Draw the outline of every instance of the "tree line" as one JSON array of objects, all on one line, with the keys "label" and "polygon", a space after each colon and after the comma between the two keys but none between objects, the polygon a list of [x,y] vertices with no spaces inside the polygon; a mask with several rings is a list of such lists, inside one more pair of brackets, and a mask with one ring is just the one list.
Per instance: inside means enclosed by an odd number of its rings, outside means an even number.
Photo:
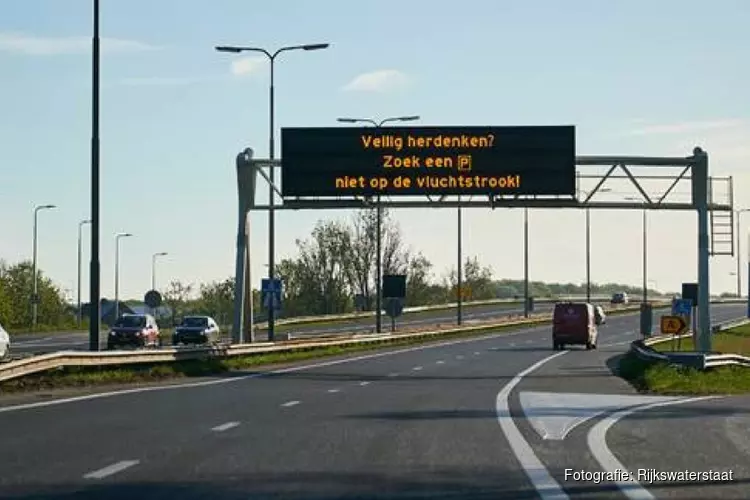
[{"label": "tree line", "polygon": [[[282,308],[278,316],[285,317],[344,313],[359,310],[374,310],[376,302],[376,239],[378,219],[375,208],[358,211],[350,220],[319,221],[306,239],[296,240],[297,256],[281,259],[277,267],[277,275],[283,282]],[[406,246],[400,227],[387,209],[382,209],[381,225],[383,274],[407,274],[406,307],[456,302],[459,294],[456,267],[437,277],[434,266],[425,255]],[[177,280],[171,281],[162,293],[168,312],[162,320],[173,321],[187,314],[209,314],[222,324],[230,324],[234,303],[234,277],[221,280],[197,285]],[[31,325],[31,297],[33,274],[30,261],[11,265],[0,262],[0,324],[11,330],[25,329]],[[476,256],[469,256],[463,264],[461,295],[464,300],[480,300],[498,298],[522,298],[524,294],[524,280],[496,279],[491,268],[482,265]],[[75,325],[76,307],[67,302],[60,288],[40,271],[38,285],[40,301],[38,312],[38,329],[69,328]],[[530,296],[551,297],[585,294],[585,283],[547,283],[534,281],[529,283]],[[610,294],[618,292],[641,293],[639,288],[614,284],[592,285],[593,294]],[[265,317],[258,290],[253,290],[253,302],[256,321],[262,321]]]}]

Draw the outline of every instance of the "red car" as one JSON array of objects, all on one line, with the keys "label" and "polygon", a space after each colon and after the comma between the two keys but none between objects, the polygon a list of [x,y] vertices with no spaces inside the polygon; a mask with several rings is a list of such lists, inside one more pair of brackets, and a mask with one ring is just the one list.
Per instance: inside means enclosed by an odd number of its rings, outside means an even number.
[{"label": "red car", "polygon": [[161,341],[159,329],[156,321],[153,316],[145,314],[124,314],[118,319],[108,335],[107,344],[107,349],[114,349],[121,346],[140,347],[157,347],[161,346]]}]

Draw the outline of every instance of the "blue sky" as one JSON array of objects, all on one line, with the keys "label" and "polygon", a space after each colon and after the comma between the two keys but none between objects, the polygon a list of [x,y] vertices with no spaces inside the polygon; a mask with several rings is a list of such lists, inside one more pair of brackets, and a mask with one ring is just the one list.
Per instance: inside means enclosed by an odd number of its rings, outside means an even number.
[{"label": "blue sky", "polygon": [[[140,297],[149,288],[151,254],[162,251],[171,254],[160,261],[158,279],[163,287],[170,278],[201,283],[233,274],[236,197],[233,160],[238,151],[251,145],[260,156],[267,156],[267,65],[258,60],[214,52],[214,45],[239,44],[272,48],[302,43],[330,42],[328,51],[285,53],[277,63],[277,126],[329,126],[340,116],[382,117],[418,114],[423,125],[517,125],[576,124],[578,154],[686,155],[698,144],[710,153],[712,176],[734,176],[737,206],[750,207],[750,112],[746,92],[749,85],[750,4],[742,0],[705,2],[689,1],[533,1],[467,0],[458,4],[441,0],[360,2],[339,0],[249,2],[245,0],[102,0],[102,125],[102,291],[112,296],[115,232],[128,231],[136,236],[122,242],[121,297]],[[91,0],[27,0],[3,3],[0,19],[0,214],[0,258],[13,262],[31,256],[33,206],[52,202],[60,208],[40,214],[39,265],[64,288],[75,291],[77,222],[88,216],[89,177]],[[531,279],[581,282],[584,278],[584,220],[582,211],[536,211],[531,212]],[[641,214],[637,211],[594,211],[592,279],[639,284],[641,279]],[[663,212],[649,214],[649,279],[664,290],[696,278],[695,214]],[[522,210],[466,211],[463,249],[493,267],[498,277],[522,277]],[[404,210],[396,213],[407,243],[433,260],[439,278],[454,262],[454,210]],[[321,217],[351,218],[352,212],[281,212],[277,219],[277,259],[295,254],[295,239],[306,237],[315,221]],[[265,216],[253,215],[253,274],[259,278],[267,261]],[[712,258],[712,292],[733,291],[736,285],[731,257]],[[743,224],[743,259],[747,249],[748,213]]]}]

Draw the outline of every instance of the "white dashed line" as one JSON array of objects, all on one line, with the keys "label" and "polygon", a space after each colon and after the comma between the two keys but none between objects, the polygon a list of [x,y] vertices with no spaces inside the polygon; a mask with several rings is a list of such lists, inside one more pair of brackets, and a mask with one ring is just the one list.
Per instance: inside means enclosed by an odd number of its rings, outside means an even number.
[{"label": "white dashed line", "polygon": [[113,464],[101,469],[85,474],[82,478],[89,479],[101,479],[115,474],[138,464],[141,461],[135,460],[125,460]]},{"label": "white dashed line", "polygon": [[280,406],[285,407],[291,407],[300,404],[300,401],[290,401],[285,403],[284,403]]},{"label": "white dashed line", "polygon": [[336,393],[340,392],[340,389],[330,389],[326,392],[331,393]]},{"label": "white dashed line", "polygon": [[222,432],[238,426],[241,424],[238,422],[228,422],[214,427],[210,430],[217,432]]},{"label": "white dashed line", "polygon": [[516,343],[510,343],[509,346],[512,347],[516,347]]},{"label": "white dashed line", "polygon": [[423,369],[423,367],[421,366],[417,366],[413,368],[413,371],[419,371]]},{"label": "white dashed line", "polygon": [[397,373],[392,373],[388,374],[388,376],[389,378],[393,378],[399,376],[399,374]]},{"label": "white dashed line", "polygon": [[437,362],[436,360],[436,364],[442,364],[446,363],[442,360],[438,360]]},{"label": "white dashed line", "polygon": [[464,359],[464,356],[462,355],[457,355],[456,358],[457,359],[462,360],[460,359]]},{"label": "white dashed line", "polygon": [[474,355],[480,355],[480,352],[474,352]]},{"label": "white dashed line", "polygon": [[361,386],[365,386],[370,384],[370,382],[368,381],[363,381],[358,384]]}]

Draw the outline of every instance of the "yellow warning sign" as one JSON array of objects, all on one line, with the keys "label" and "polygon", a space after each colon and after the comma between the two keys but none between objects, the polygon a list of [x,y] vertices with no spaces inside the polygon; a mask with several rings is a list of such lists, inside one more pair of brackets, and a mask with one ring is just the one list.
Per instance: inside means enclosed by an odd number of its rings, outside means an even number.
[{"label": "yellow warning sign", "polygon": [[685,320],[682,316],[661,316],[661,333],[669,335],[678,335],[684,333],[687,329],[687,324]]}]

